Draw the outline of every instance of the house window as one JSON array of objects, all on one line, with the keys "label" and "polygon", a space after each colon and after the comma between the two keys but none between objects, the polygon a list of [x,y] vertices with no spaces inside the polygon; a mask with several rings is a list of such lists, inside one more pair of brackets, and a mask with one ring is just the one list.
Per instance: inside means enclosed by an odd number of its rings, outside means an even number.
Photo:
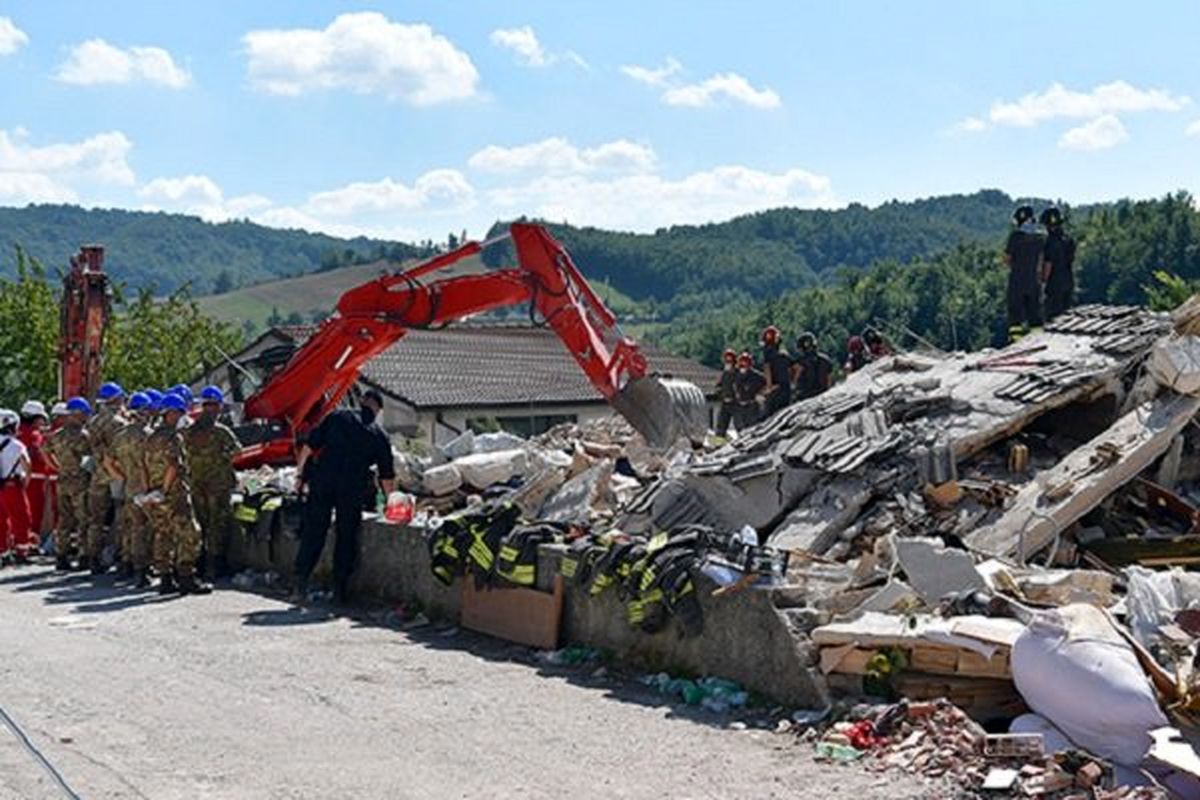
[{"label": "house window", "polygon": [[507,417],[498,417],[492,416],[467,419],[467,427],[475,433],[495,432],[501,430],[526,438],[537,436],[560,424],[577,422],[577,416],[573,414],[555,414],[551,415],[526,415]]}]

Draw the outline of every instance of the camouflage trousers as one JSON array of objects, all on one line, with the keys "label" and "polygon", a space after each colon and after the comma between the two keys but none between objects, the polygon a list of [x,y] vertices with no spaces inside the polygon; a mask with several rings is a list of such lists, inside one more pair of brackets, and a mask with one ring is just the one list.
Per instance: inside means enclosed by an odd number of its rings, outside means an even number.
[{"label": "camouflage trousers", "polygon": [[194,574],[201,547],[200,531],[195,516],[190,495],[186,493],[172,493],[162,503],[145,506],[153,534],[153,564],[157,573],[161,575],[173,572],[178,576],[186,576]]},{"label": "camouflage trousers", "polygon": [[105,546],[111,541],[107,525],[108,516],[113,505],[109,480],[93,477],[89,484],[87,494],[87,518],[85,554],[90,558],[99,557]]},{"label": "camouflage trousers", "polygon": [[55,533],[55,552],[61,557],[69,556],[76,546],[75,537],[78,537],[78,545],[83,546],[87,522],[87,508],[88,483],[86,479],[67,479],[60,476],[58,481],[57,490],[58,524]]},{"label": "camouflage trousers", "polygon": [[231,486],[225,485],[210,485],[197,481],[192,488],[192,496],[196,518],[201,530],[203,545],[211,566],[213,559],[225,557],[233,523],[232,509],[230,504]]},{"label": "camouflage trousers", "polygon": [[150,566],[153,547],[153,534],[150,520],[146,511],[128,499],[121,504],[118,534],[122,560],[131,564],[135,570],[144,570]]}]

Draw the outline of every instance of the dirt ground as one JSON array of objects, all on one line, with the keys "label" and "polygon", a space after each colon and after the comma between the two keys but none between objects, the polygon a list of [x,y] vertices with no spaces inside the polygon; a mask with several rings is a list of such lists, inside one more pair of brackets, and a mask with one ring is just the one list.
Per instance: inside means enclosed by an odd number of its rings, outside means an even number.
[{"label": "dirt ground", "polygon": [[[270,597],[225,589],[208,597],[164,598],[40,566],[0,570],[0,702],[82,798],[278,800],[282,798],[664,798],[916,798],[937,794],[917,779],[813,762],[810,746],[756,727],[741,730],[741,720],[673,706],[636,681],[594,674],[595,668],[542,667],[529,650],[460,631],[423,628],[406,633],[374,624],[369,614],[346,617],[319,610],[298,610]],[[0,799],[37,800],[64,796],[11,734],[0,725]]]}]

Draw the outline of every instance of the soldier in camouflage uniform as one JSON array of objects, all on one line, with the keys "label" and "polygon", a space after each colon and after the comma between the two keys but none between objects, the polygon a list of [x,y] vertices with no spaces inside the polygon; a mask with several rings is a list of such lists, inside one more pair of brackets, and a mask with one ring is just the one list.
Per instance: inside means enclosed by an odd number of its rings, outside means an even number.
[{"label": "soldier in camouflage uniform", "polygon": [[118,575],[124,579],[134,578],[139,589],[149,585],[148,572],[152,548],[152,532],[145,508],[133,502],[130,498],[148,491],[144,453],[150,434],[150,398],[142,392],[135,392],[128,403],[129,421],[113,436],[112,453],[125,488],[125,501],[121,504],[118,525],[122,561]]},{"label": "soldier in camouflage uniform", "polygon": [[212,587],[196,579],[195,568],[201,545],[200,533],[193,509],[182,438],[177,428],[187,409],[185,401],[177,395],[169,394],[161,400],[162,422],[146,440],[145,459],[148,493],[140,498],[148,514],[153,532],[153,563],[160,577],[159,593],[167,594],[177,591],[183,594],[206,594]]},{"label": "soldier in camouflage uniform", "polygon": [[119,480],[112,451],[112,444],[115,433],[126,423],[121,414],[126,392],[116,383],[104,383],[97,394],[99,407],[96,414],[89,420],[87,428],[92,449],[93,466],[88,491],[88,516],[86,553],[93,576],[101,574],[107,569],[101,558],[105,547],[109,542],[107,526],[110,514],[114,509],[114,486]]},{"label": "soldier in camouflage uniform", "polygon": [[84,426],[92,411],[86,400],[76,397],[70,399],[66,405],[68,415],[60,428],[49,437],[44,450],[57,474],[57,498],[58,520],[55,536],[56,567],[60,572],[71,569],[71,556],[77,549],[71,538],[76,535],[81,545],[85,535],[87,520],[86,506],[89,478],[84,468],[84,461],[91,453],[89,438]]},{"label": "soldier in camouflage uniform", "polygon": [[191,479],[192,496],[197,518],[201,529],[207,563],[206,576],[210,581],[228,575],[227,548],[233,522],[229,499],[236,483],[232,461],[241,446],[232,430],[217,420],[224,404],[223,394],[217,386],[207,386],[200,393],[202,412],[183,433]]}]

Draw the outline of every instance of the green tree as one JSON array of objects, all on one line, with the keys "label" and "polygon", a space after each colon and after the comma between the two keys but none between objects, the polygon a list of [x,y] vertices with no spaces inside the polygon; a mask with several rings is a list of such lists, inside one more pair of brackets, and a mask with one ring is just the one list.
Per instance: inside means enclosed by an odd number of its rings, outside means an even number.
[{"label": "green tree", "polygon": [[213,285],[213,293],[218,295],[227,293],[235,287],[233,276],[229,269],[227,268],[221,271],[214,280]]},{"label": "green tree", "polygon": [[0,279],[0,329],[3,333],[3,344],[0,348],[0,404],[14,409],[28,399],[50,400],[57,394],[59,313],[57,296],[47,279],[45,270],[37,260],[29,257],[18,245],[15,249],[15,280]]}]

